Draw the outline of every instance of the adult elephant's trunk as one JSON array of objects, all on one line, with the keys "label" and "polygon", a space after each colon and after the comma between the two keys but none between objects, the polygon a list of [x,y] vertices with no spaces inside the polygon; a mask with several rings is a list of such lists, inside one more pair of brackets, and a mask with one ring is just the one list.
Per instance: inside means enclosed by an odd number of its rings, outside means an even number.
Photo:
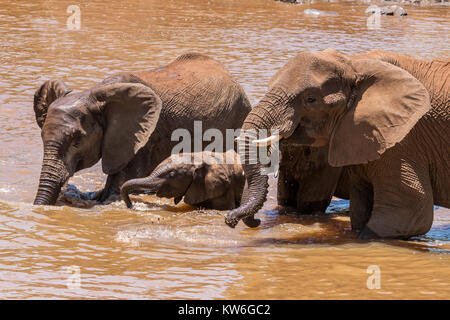
[{"label": "adult elephant's trunk", "polygon": [[65,165],[58,155],[58,147],[54,146],[46,146],[44,149],[44,157],[40,177],[38,190],[34,202],[35,205],[51,205],[55,204],[62,187],[69,177],[69,173]]},{"label": "adult elephant's trunk", "polygon": [[234,228],[241,218],[248,227],[256,227],[260,224],[259,220],[253,218],[254,214],[261,209],[266,199],[268,191],[268,176],[261,173],[261,165],[259,159],[255,162],[255,157],[250,153],[252,152],[251,141],[258,139],[258,129],[270,129],[274,127],[275,121],[274,114],[271,110],[274,104],[262,100],[258,105],[254,107],[247,117],[243,125],[240,140],[245,140],[244,150],[240,150],[241,161],[247,181],[248,188],[244,190],[240,207],[230,211],[225,220],[226,224]]}]

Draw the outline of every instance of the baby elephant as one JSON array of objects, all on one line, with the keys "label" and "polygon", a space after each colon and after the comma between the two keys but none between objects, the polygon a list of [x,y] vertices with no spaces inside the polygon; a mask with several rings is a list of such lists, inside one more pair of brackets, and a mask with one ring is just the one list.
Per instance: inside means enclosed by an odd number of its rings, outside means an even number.
[{"label": "baby elephant", "polygon": [[184,196],[184,203],[208,209],[227,210],[239,207],[242,193],[244,188],[245,178],[243,170],[238,156],[234,150],[230,150],[225,153],[216,153],[208,151],[180,155],[176,154],[172,155],[159,164],[155,169],[148,177],[130,180],[124,183],[121,188],[121,196],[128,208],[133,208],[128,194],[139,191],[154,191],[158,197],[174,198],[175,205],[179,203]]}]

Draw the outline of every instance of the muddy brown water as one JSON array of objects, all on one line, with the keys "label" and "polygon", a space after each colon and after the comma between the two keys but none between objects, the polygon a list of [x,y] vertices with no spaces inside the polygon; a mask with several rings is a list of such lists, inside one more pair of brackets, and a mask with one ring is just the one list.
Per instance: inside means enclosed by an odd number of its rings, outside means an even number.
[{"label": "muddy brown water", "polygon": [[[351,2],[307,5],[292,5],[268,0],[152,1],[113,1],[105,5],[102,1],[76,2],[81,10],[81,30],[68,30],[66,21],[70,15],[66,10],[72,1],[22,1],[2,1],[0,8],[0,298],[113,298],[276,299],[335,298],[339,299],[450,298],[450,210],[436,209],[433,227],[428,234],[406,241],[359,242],[351,231],[348,217],[340,212],[349,203],[335,200],[326,215],[300,217],[290,214],[279,215],[276,204],[276,186],[272,177],[269,199],[258,216],[264,221],[259,229],[249,229],[240,224],[233,231],[224,224],[223,212],[196,210],[182,203],[175,207],[171,200],[145,196],[136,197],[138,210],[128,210],[120,200],[103,206],[80,200],[80,191],[74,189],[60,199],[57,206],[32,206],[37,187],[42,155],[40,132],[34,120],[32,101],[34,92],[44,80],[52,78],[63,79],[71,88],[84,89],[119,71],[141,70],[163,65],[185,51],[200,51],[221,60],[244,87],[253,103],[262,97],[271,75],[299,50],[319,50],[332,47],[349,54],[372,49],[387,49],[424,58],[449,57],[450,7],[405,7],[410,15],[403,17],[382,17],[380,29],[369,30],[366,24],[365,5]],[[103,185],[105,176],[98,165],[77,174],[68,182],[84,192],[95,191]],[[380,287],[367,286],[371,265],[380,269]],[[305,15],[303,11],[309,8],[338,13],[323,16]]]}]

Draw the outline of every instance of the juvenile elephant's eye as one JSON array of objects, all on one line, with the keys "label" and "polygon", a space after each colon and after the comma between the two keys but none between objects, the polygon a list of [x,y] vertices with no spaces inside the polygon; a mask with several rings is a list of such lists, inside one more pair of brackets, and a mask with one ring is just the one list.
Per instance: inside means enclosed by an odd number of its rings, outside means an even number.
[{"label": "juvenile elephant's eye", "polygon": [[306,100],[307,103],[312,103],[316,102],[316,98],[312,97],[308,97]]}]

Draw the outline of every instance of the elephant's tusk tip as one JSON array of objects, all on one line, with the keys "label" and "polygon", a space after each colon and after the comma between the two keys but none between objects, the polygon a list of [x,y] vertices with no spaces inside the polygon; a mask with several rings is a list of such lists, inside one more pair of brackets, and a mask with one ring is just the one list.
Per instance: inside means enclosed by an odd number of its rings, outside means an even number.
[{"label": "elephant's tusk tip", "polygon": [[283,139],[283,136],[279,135],[270,135],[272,136],[262,139],[253,140],[252,143],[253,144],[257,146],[270,146],[271,144]]}]

